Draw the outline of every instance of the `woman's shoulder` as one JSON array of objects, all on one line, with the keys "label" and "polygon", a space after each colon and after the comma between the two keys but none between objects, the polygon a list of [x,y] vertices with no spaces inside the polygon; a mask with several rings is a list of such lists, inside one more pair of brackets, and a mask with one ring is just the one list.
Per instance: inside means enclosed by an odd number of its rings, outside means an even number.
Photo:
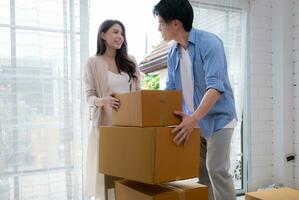
[{"label": "woman's shoulder", "polygon": [[87,61],[87,65],[92,66],[102,65],[104,61],[103,62],[102,56],[101,56],[93,55],[95,56],[90,56]]},{"label": "woman's shoulder", "polygon": [[102,62],[102,56],[94,55],[92,57],[91,55],[88,59],[88,62]]}]

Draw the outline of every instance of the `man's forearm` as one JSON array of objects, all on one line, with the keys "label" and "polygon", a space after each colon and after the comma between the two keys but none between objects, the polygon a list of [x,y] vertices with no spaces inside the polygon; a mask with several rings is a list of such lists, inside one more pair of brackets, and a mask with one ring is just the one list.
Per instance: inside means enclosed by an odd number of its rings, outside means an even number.
[{"label": "man's forearm", "polygon": [[211,88],[205,93],[205,94],[202,99],[201,103],[200,104],[192,115],[196,120],[197,122],[201,121],[201,120],[209,111],[217,101],[220,98],[221,94],[218,90]]}]

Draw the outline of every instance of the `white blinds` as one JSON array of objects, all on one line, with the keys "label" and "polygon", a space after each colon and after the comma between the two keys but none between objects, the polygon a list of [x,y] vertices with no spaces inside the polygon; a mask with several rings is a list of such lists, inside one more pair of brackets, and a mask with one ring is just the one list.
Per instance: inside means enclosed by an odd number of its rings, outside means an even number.
[{"label": "white blinds", "polygon": [[81,117],[81,111],[84,106],[81,102],[81,62],[85,62],[80,54],[80,50],[88,52],[88,45],[81,46],[80,41],[82,34],[80,30],[80,20],[88,23],[88,18],[79,19],[80,14],[87,17],[88,1],[70,0],[1,0],[0,5],[0,145],[0,199],[46,199],[44,200],[82,199],[82,122],[88,121]]}]

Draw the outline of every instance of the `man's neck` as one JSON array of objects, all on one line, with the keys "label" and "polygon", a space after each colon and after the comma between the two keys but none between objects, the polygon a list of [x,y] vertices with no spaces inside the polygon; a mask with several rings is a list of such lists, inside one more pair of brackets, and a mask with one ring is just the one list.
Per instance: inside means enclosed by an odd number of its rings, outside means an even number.
[{"label": "man's neck", "polygon": [[188,44],[189,32],[183,31],[179,31],[177,35],[177,37],[176,42],[177,42],[186,50],[188,48]]}]

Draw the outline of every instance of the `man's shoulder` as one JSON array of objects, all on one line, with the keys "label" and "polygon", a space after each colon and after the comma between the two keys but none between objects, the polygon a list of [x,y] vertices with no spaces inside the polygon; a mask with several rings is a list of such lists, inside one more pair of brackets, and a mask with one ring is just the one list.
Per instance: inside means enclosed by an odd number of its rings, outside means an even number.
[{"label": "man's shoulder", "polygon": [[208,44],[218,42],[222,40],[215,34],[211,32],[206,31],[198,29],[195,29],[196,36],[199,40],[201,44],[204,43]]},{"label": "man's shoulder", "polygon": [[203,55],[211,51],[212,48],[214,51],[218,51],[218,50],[223,48],[223,43],[221,39],[215,34],[207,31],[199,30],[197,29],[196,31],[198,36],[196,40],[197,42],[195,43],[199,45],[196,45],[199,50]]}]

